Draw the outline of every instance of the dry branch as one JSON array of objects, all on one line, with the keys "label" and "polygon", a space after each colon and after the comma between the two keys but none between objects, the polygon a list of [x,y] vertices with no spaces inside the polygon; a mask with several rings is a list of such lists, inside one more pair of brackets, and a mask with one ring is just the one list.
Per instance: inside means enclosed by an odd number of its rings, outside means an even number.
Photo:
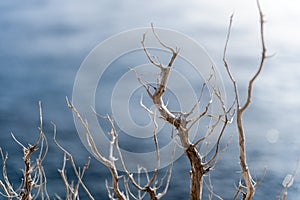
[{"label": "dry branch", "polygon": [[[156,136],[157,126],[155,119],[155,114],[148,110],[151,115],[156,128],[154,129],[153,136],[156,152],[157,166],[153,173],[151,177],[149,175],[146,169],[143,170],[147,178],[147,183],[143,186],[141,185],[140,180],[141,173],[138,173],[138,182],[134,177],[134,176],[131,172],[127,170],[119,145],[118,137],[118,133],[115,127],[113,120],[108,116],[102,116],[98,114],[94,111],[95,115],[105,119],[109,122],[111,128],[110,135],[111,139],[109,149],[109,154],[108,158],[104,157],[98,150],[91,134],[88,126],[88,122],[83,119],[73,104],[67,99],[66,100],[68,106],[77,117],[81,124],[84,128],[87,140],[90,148],[94,156],[104,164],[109,170],[111,174],[112,182],[112,187],[109,186],[106,180],[106,188],[108,195],[110,199],[114,199],[116,195],[118,200],[126,200],[131,197],[135,199],[140,199],[147,193],[151,200],[157,200],[166,194],[169,184],[171,176],[172,170],[172,165],[171,163],[170,168],[167,172],[167,180],[164,187],[162,192],[157,192],[162,188],[163,184],[162,185],[163,180],[161,180],[161,184],[157,185],[159,183],[158,178],[158,173],[160,166],[160,157],[158,141]],[[126,177],[119,175],[116,165],[116,160],[119,160],[124,171],[126,175]],[[129,184],[130,182],[138,192],[138,196],[137,198],[130,189]],[[120,180],[123,180],[125,191],[122,191],[119,186]],[[115,157],[114,150],[116,150],[118,154],[118,157]],[[79,181],[81,177],[77,177]],[[142,101],[140,106],[143,106]],[[59,148],[63,149],[62,147]]]},{"label": "dry branch", "polygon": [[263,14],[258,0],[257,1],[257,5],[259,13],[260,21],[260,31],[262,50],[260,61],[258,68],[256,72],[249,81],[247,89],[247,94],[245,103],[242,106],[240,103],[238,89],[237,84],[230,70],[228,63],[226,59],[227,46],[229,41],[232,23],[233,15],[231,16],[226,40],[224,49],[223,60],[227,73],[233,85],[234,89],[236,104],[236,111],[237,109],[236,117],[236,121],[238,129],[239,144],[240,156],[239,155],[241,170],[242,168],[242,174],[245,184],[246,192],[241,189],[245,187],[240,186],[238,192],[236,196],[241,192],[243,192],[243,199],[247,200],[251,200],[254,196],[256,185],[255,181],[252,179],[251,175],[250,170],[248,166],[246,158],[246,154],[245,135],[242,120],[244,111],[248,108],[251,102],[252,98],[252,94],[253,86],[254,82],[261,73],[264,63],[266,56],[266,49],[264,39],[264,23]]},{"label": "dry branch", "polygon": [[[48,150],[48,144],[46,138],[44,134],[42,124],[43,126],[42,110],[41,101],[38,105],[39,107],[40,121],[39,130],[39,134],[37,139],[33,145],[28,145],[27,147],[17,140],[17,138],[12,134],[14,141],[22,148],[23,152],[23,157],[24,167],[23,172],[22,183],[20,187],[16,189],[14,189],[8,178],[7,173],[6,162],[8,158],[8,154],[7,153],[4,155],[0,147],[0,151],[2,158],[2,162],[3,164],[2,171],[4,182],[0,181],[0,185],[5,194],[1,193],[1,195],[9,199],[17,198],[23,200],[33,200],[38,198],[43,200],[44,199],[50,199],[48,194],[46,185],[47,181],[44,170],[43,166],[43,162],[47,154]],[[35,152],[37,152],[37,156],[35,156],[35,162],[32,161],[32,158]]]},{"label": "dry branch", "polygon": [[[56,133],[57,135],[56,128],[56,124],[52,123],[54,131],[53,141],[57,146],[64,153],[63,164],[62,169],[58,170],[60,174],[65,186],[66,196],[66,200],[71,200],[80,198],[79,197],[79,185],[81,185],[88,196],[89,198],[93,200],[94,198],[82,180],[83,177],[85,172],[88,168],[90,163],[90,158],[89,156],[88,161],[81,171],[81,172],[78,170],[74,161],[72,154],[70,153],[64,148],[60,145],[56,139]],[[66,172],[65,168],[68,160],[71,163],[72,167],[78,181],[76,185],[74,187],[73,183],[69,183]]]},{"label": "dry branch", "polygon": [[[149,61],[156,67],[160,68],[160,76],[157,84],[155,87],[151,87],[152,91],[150,89],[149,85],[144,84],[145,82],[138,76],[139,81],[145,89],[159,113],[161,118],[163,119],[175,128],[181,144],[180,145],[183,149],[190,162],[191,167],[190,176],[191,183],[190,184],[190,199],[194,200],[198,200],[202,198],[203,176],[210,170],[212,161],[217,157],[219,150],[219,145],[228,121],[227,115],[229,112],[225,108],[223,103],[224,113],[219,116],[216,116],[217,120],[216,124],[222,123],[224,124],[219,136],[216,146],[216,152],[207,163],[204,163],[202,157],[197,149],[197,145],[208,137],[211,133],[201,138],[194,144],[189,140],[189,132],[191,128],[197,122],[204,116],[212,118],[214,117],[208,113],[211,104],[210,100],[206,105],[205,110],[193,119],[189,119],[195,108],[200,103],[200,99],[194,106],[189,113],[180,112],[176,112],[176,115],[171,111],[167,107],[163,100],[163,96],[166,90],[169,76],[171,72],[174,62],[180,52],[177,48],[173,48],[161,41],[152,24],[152,32],[161,46],[166,49],[172,54],[167,65],[165,65],[158,60],[160,59],[155,59],[148,51],[145,44],[146,34],[144,34],[141,43],[144,51]],[[217,89],[213,88],[214,92],[215,93],[220,95]],[[215,127],[211,127],[213,132],[214,128]],[[224,101],[219,99],[221,103]]]}]

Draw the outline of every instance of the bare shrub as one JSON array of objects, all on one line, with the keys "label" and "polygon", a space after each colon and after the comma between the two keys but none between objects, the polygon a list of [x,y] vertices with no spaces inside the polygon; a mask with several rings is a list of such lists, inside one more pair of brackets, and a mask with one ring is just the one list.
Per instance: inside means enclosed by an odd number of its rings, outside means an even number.
[{"label": "bare shrub", "polygon": [[[158,200],[165,196],[168,190],[171,179],[173,163],[171,162],[164,176],[159,176],[161,158],[157,133],[158,128],[156,117],[160,117],[172,127],[172,131],[177,132],[171,137],[179,137],[179,142],[175,145],[183,151],[190,164],[190,188],[189,199],[194,200],[202,199],[203,186],[206,186],[210,192],[209,199],[222,199],[221,195],[215,194],[210,178],[210,174],[217,163],[222,153],[220,145],[226,128],[232,121],[235,116],[238,131],[239,159],[242,176],[233,199],[252,200],[260,181],[256,182],[252,177],[247,162],[247,152],[245,143],[246,135],[242,121],[243,115],[251,103],[254,83],[257,78],[261,73],[266,57],[266,50],[264,36],[264,20],[262,10],[257,0],[260,23],[261,54],[259,64],[256,71],[249,81],[247,87],[246,101],[241,103],[237,83],[230,69],[226,56],[231,30],[233,16],[231,16],[224,49],[223,60],[224,65],[234,90],[233,103],[227,108],[225,104],[223,95],[218,88],[212,87],[211,99],[206,102],[201,102],[201,98],[205,89],[214,79],[214,67],[208,80],[202,85],[200,97],[193,107],[187,112],[171,111],[163,100],[168,86],[168,82],[174,63],[180,52],[179,48],[172,47],[162,41],[152,25],[152,33],[161,47],[170,52],[171,55],[167,63],[163,63],[155,56],[150,54],[146,45],[147,35],[143,34],[141,44],[145,54],[152,65],[160,70],[160,74],[155,85],[149,83],[135,70],[131,69],[139,82],[144,88],[156,109],[154,112],[143,104],[143,99],[140,100],[140,106],[150,115],[155,127],[153,131],[153,143],[156,155],[156,167],[152,173],[148,172],[146,168],[137,165],[138,173],[134,174],[128,170],[119,146],[118,133],[113,120],[109,115],[101,116],[94,111],[95,115],[108,122],[111,129],[109,133],[110,137],[109,154],[106,158],[98,149],[90,131],[88,122],[80,114],[72,103],[66,98],[67,105],[77,118],[84,129],[87,142],[93,155],[107,167],[111,176],[111,183],[106,179],[106,190],[109,198],[122,200],[135,199],[142,199],[146,196],[152,200]],[[23,160],[24,164],[23,175],[20,187],[15,188],[8,179],[6,163],[8,159],[8,153],[4,154],[1,148],[0,149],[3,164],[2,171],[3,181],[0,179],[1,195],[8,199],[20,199],[24,200],[41,199],[50,199],[47,190],[47,181],[43,165],[48,149],[48,144],[43,129],[42,107],[39,101],[40,122],[38,137],[34,145],[25,146],[12,135],[13,139],[23,149]],[[60,174],[65,187],[65,199],[70,200],[80,199],[79,189],[81,186],[90,200],[95,198],[82,180],[90,164],[90,157],[82,169],[77,167],[72,156],[56,139],[56,127],[53,122],[54,134],[53,141],[64,154],[62,168],[58,170]],[[193,141],[189,138],[192,127],[204,117],[212,120],[206,135]],[[221,126],[214,148],[203,155],[199,153],[199,146],[207,140],[220,124]],[[298,169],[298,164],[295,171],[285,177],[282,183],[283,189],[278,199],[286,200],[287,196],[287,190],[292,185]],[[219,101],[223,111],[217,116],[211,113],[212,97]],[[69,180],[66,171],[67,163],[71,164],[77,180]],[[200,103],[204,104],[204,109],[193,118],[192,114]],[[122,164],[123,174],[118,171],[116,165],[117,160]],[[141,176],[145,177],[146,183],[141,182]],[[172,162],[175,154],[175,148],[171,158]],[[208,181],[204,182],[205,174]],[[57,199],[63,199],[57,195]]]},{"label": "bare shrub", "polygon": [[48,144],[45,135],[43,131],[43,123],[41,102],[39,102],[40,121],[39,132],[38,137],[34,145],[28,145],[27,147],[15,138],[13,134],[12,135],[15,142],[22,148],[23,152],[23,160],[24,164],[23,175],[22,179],[21,184],[18,188],[14,188],[10,181],[7,175],[7,169],[6,162],[8,158],[8,153],[3,154],[1,147],[0,151],[2,158],[2,164],[3,162],[2,173],[4,182],[0,180],[0,185],[3,191],[4,192],[0,194],[8,199],[13,199],[15,198],[23,200],[42,199],[50,199],[47,190],[47,181],[43,165],[43,162],[47,154],[48,150]]}]

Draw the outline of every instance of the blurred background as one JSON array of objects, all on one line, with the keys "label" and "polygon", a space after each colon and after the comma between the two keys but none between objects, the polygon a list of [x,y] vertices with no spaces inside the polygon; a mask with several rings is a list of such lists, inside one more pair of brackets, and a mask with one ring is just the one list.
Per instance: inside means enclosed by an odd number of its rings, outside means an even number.
[{"label": "blurred background", "polygon": [[[63,155],[53,143],[51,121],[57,125],[58,139],[73,155],[78,166],[84,165],[89,154],[81,143],[74,126],[72,115],[65,104],[65,96],[71,97],[74,79],[82,61],[95,46],[110,36],[129,29],[149,26],[151,22],[156,26],[175,30],[190,36],[205,48],[221,73],[228,93],[226,98],[231,99],[232,89],[222,64],[222,56],[230,15],[234,13],[232,33],[228,49],[228,60],[239,86],[241,96],[245,94],[247,82],[258,65],[260,52],[259,18],[255,0],[199,1],[194,0],[186,2],[170,0],[149,2],[136,0],[119,2],[105,0],[77,1],[45,1],[30,0],[25,3],[21,1],[0,1],[0,142],[2,150],[9,151],[8,172],[12,181],[17,188],[22,172],[22,150],[12,139],[11,132],[25,144],[34,142],[38,132],[38,101],[41,100],[43,105],[44,129],[49,140],[49,153],[45,162],[48,181],[48,191],[52,198],[56,194],[63,196],[64,192],[63,184],[56,169],[61,168]],[[255,85],[252,105],[245,115],[244,120],[247,137],[248,161],[254,178],[259,179],[266,168],[266,175],[256,193],[255,199],[273,199],[280,194],[282,181],[287,174],[293,172],[300,154],[299,118],[300,104],[299,64],[300,41],[299,34],[300,4],[297,0],[283,1],[284,0],[272,1],[261,0],[261,5],[265,14],[265,38],[269,57],[266,61],[265,67]],[[234,184],[238,183],[240,177],[238,160],[237,135],[233,124],[226,132],[227,137],[233,137],[230,145],[212,175],[215,192],[225,199],[231,199],[235,192]],[[186,158],[182,157],[175,162],[169,191],[165,199],[188,199],[189,187],[181,187],[189,184],[189,166]],[[108,170],[93,158],[92,163],[86,175],[86,184],[97,199],[108,199],[103,182],[109,175]],[[289,191],[289,199],[296,199],[300,191],[300,177],[298,176]]]}]

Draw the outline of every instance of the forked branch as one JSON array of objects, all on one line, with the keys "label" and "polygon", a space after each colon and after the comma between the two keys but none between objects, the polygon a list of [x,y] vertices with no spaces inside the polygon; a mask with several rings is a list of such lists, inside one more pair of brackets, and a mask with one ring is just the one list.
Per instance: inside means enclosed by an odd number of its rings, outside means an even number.
[{"label": "forked branch", "polygon": [[[15,136],[12,134],[13,138],[16,142],[23,150],[23,157],[24,167],[23,171],[22,184],[18,189],[14,189],[8,178],[7,173],[6,162],[8,158],[8,154],[7,153],[4,155],[0,147],[0,151],[2,158],[2,162],[3,164],[2,171],[4,182],[0,181],[0,185],[4,193],[0,194],[8,199],[17,198],[23,200],[30,200],[39,198],[44,199],[50,199],[48,194],[46,185],[47,181],[44,170],[43,166],[43,162],[47,154],[48,150],[48,144],[46,138],[44,134],[42,124],[43,126],[42,110],[41,101],[38,105],[39,107],[40,121],[38,137],[33,145],[28,145],[27,147],[17,140]],[[32,161],[34,157],[35,161]]]},{"label": "forked branch", "polygon": [[[126,200],[131,197],[135,199],[139,199],[142,197],[141,192],[149,194],[151,200],[157,200],[166,194],[167,188],[168,188],[172,171],[172,165],[171,163],[170,168],[167,172],[168,176],[165,186],[162,192],[158,193],[158,191],[162,186],[164,184],[159,184],[158,177],[158,172],[160,165],[160,155],[159,150],[158,141],[156,137],[157,125],[155,120],[155,115],[149,110],[151,114],[154,121],[155,127],[153,137],[156,151],[157,159],[157,167],[154,171],[153,175],[150,177],[147,171],[144,169],[144,173],[147,177],[147,182],[143,187],[140,182],[135,180],[134,176],[126,167],[119,145],[118,137],[118,133],[114,124],[113,120],[108,116],[102,116],[98,114],[94,111],[95,115],[105,119],[109,122],[111,128],[110,135],[111,139],[109,149],[109,154],[108,158],[102,155],[98,150],[95,142],[88,126],[88,123],[81,116],[73,104],[67,99],[66,100],[68,106],[79,120],[85,131],[86,137],[91,150],[94,156],[102,162],[109,170],[111,174],[112,182],[112,187],[109,187],[106,181],[106,188],[110,199],[114,199],[116,195],[118,200]],[[120,176],[117,169],[116,164],[116,160],[119,160],[124,171],[127,176]],[[138,192],[138,197],[135,196],[133,192],[130,191],[129,182],[135,187]],[[119,186],[121,178],[124,182],[125,191],[122,191]],[[115,157],[114,150],[117,150],[118,157]],[[62,150],[69,156],[70,156],[66,150]],[[78,180],[81,181],[81,177],[77,176]],[[138,177],[142,176],[138,172]],[[160,183],[164,182],[162,179]],[[59,148],[63,149],[62,147]]]},{"label": "forked branch", "polygon": [[[246,159],[246,154],[245,135],[242,120],[243,115],[244,111],[248,108],[250,104],[252,99],[252,95],[253,85],[258,76],[260,75],[263,68],[266,56],[266,50],[264,38],[264,20],[262,11],[258,0],[257,1],[257,5],[259,13],[260,25],[260,34],[262,49],[259,66],[256,72],[249,81],[247,89],[247,94],[245,103],[241,107],[240,103],[238,91],[236,82],[233,76],[231,71],[230,71],[228,63],[226,59],[226,55],[227,47],[229,40],[231,29],[233,16],[231,16],[229,26],[228,32],[224,49],[223,61],[228,75],[233,85],[235,94],[236,104],[236,108],[237,112],[236,119],[238,129],[239,143],[240,157],[239,155],[241,170],[242,168],[242,175],[244,180],[246,191],[239,189],[239,192],[243,192],[243,199],[247,200],[251,200],[253,197],[255,192],[256,184],[252,178]],[[241,185],[239,188],[243,188]]]},{"label": "forked branch", "polygon": [[[193,119],[188,119],[200,102],[199,100],[191,110],[191,111],[187,113],[181,112],[173,112],[168,109],[163,100],[163,96],[166,90],[168,81],[174,62],[177,57],[179,52],[178,48],[173,48],[161,41],[152,24],[152,31],[157,40],[162,47],[170,51],[171,55],[167,65],[162,64],[158,59],[150,54],[147,49],[145,42],[146,36],[144,33],[141,43],[149,62],[160,69],[160,76],[157,83],[156,87],[152,87],[152,92],[149,87],[138,77],[139,82],[143,85],[156,108],[160,114],[160,117],[170,124],[170,125],[176,129],[177,133],[176,135],[180,138],[180,146],[183,147],[184,151],[190,162],[191,166],[190,178],[191,182],[190,187],[190,199],[194,200],[198,200],[202,198],[203,176],[210,170],[212,161],[217,157],[221,138],[228,123],[227,113],[224,105],[224,112],[219,116],[215,116],[208,114],[208,112],[212,102],[210,101],[207,103],[203,112],[199,114]],[[210,160],[206,163],[203,162],[202,157],[198,151],[197,146],[199,142],[208,138],[210,133],[206,136],[204,138],[200,139],[194,144],[189,140],[189,133],[194,124],[200,120],[204,116],[217,119],[216,124],[221,123],[225,123],[219,135],[216,151]],[[219,93],[215,88],[213,93]],[[214,132],[214,125],[212,129]],[[203,86],[201,91],[203,92]],[[222,99],[221,102],[224,103]]]}]

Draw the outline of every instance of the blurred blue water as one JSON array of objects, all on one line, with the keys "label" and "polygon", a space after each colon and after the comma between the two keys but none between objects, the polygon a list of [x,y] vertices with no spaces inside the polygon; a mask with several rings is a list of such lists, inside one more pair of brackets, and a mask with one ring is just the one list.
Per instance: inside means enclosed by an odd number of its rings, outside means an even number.
[{"label": "blurred blue water", "polygon": [[[93,1],[88,2],[72,1],[32,1],[25,3],[18,1],[0,1],[0,147],[9,152],[10,158],[8,162],[12,182],[16,185],[20,179],[22,165],[21,150],[11,138],[11,132],[24,143],[33,143],[38,131],[38,110],[37,103],[40,99],[43,104],[45,131],[50,142],[50,149],[46,163],[48,174],[48,190],[52,196],[56,193],[63,195],[64,189],[57,170],[62,165],[62,153],[51,143],[52,131],[50,120],[57,124],[60,142],[74,154],[77,163],[82,166],[89,155],[80,141],[75,130],[72,116],[65,103],[65,96],[71,96],[74,78],[81,63],[91,49],[104,39],[121,31],[133,28],[147,26],[153,21],[157,26],[175,29],[190,36],[205,46],[214,61],[224,75],[221,59],[229,16],[234,9],[236,14],[232,38],[229,48],[230,63],[240,85],[241,95],[245,94],[245,84],[253,70],[250,68],[258,62],[259,49],[257,25],[257,15],[254,1],[249,0],[244,4],[233,0],[224,6],[221,0],[208,3],[193,1],[189,3],[174,1],[143,3],[137,0],[129,2]],[[298,38],[294,37],[300,31],[296,26],[299,15],[296,9],[297,5],[282,5],[278,2],[271,5],[266,2],[262,2],[267,14],[267,40],[270,54],[277,53],[274,57],[267,60],[267,64],[254,90],[253,104],[245,116],[245,125],[248,135],[247,143],[249,164],[258,179],[266,166],[268,172],[257,192],[255,199],[274,199],[281,189],[281,183],[286,174],[292,172],[299,157],[299,123],[300,100],[299,67],[300,59],[296,52],[300,52],[300,43]],[[234,185],[240,179],[235,128],[232,126],[226,135],[232,135],[233,139],[228,149],[212,174],[215,192],[229,200],[235,192]],[[188,187],[181,187],[188,184],[188,160],[183,157],[175,162],[169,193],[165,199],[188,199]],[[109,176],[108,170],[93,158],[91,167],[87,173],[87,184],[95,195],[102,199],[107,199],[103,181]],[[300,189],[299,175],[289,192],[290,199],[296,199]],[[280,137],[275,142],[270,139],[274,131]],[[229,81],[225,79],[226,86],[230,88]]]}]

